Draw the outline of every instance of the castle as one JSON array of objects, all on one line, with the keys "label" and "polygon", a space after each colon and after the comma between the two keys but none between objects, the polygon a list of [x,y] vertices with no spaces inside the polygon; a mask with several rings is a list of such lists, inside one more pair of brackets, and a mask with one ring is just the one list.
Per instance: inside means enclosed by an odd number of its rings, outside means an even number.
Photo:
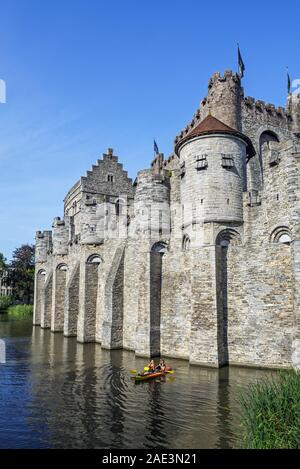
[{"label": "castle", "polygon": [[76,336],[79,342],[96,342],[106,349],[127,349],[146,357],[160,355],[185,359],[192,364],[217,367],[227,364],[262,367],[286,367],[298,365],[300,317],[300,95],[288,93],[286,109],[245,96],[239,75],[227,70],[224,75],[216,73],[209,80],[207,96],[202,100],[191,121],[175,138],[173,154],[165,160],[163,154],[157,154],[149,169],[140,170],[133,184],[111,149],[70,189],[64,200],[64,217],[54,219],[51,231],[36,232],[36,259],[34,324],[68,336]]}]

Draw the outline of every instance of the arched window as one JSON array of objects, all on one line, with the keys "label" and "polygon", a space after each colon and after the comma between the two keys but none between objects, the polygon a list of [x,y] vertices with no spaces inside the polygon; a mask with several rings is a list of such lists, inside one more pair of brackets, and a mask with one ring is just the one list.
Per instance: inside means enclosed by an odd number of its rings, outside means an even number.
[{"label": "arched window", "polygon": [[258,153],[260,168],[261,168],[262,182],[263,180],[263,166],[264,168],[263,159],[263,153],[264,145],[267,144],[268,149],[269,147],[269,143],[272,142],[279,142],[279,140],[278,136],[274,132],[270,130],[267,130],[261,133],[259,140],[259,155]]},{"label": "arched window", "polygon": [[103,262],[102,258],[98,254],[94,254],[88,257],[90,258],[87,259],[87,263],[90,264],[99,264]]},{"label": "arched window", "polygon": [[38,271],[38,275],[45,276],[46,276],[46,271],[43,269],[42,269]]},{"label": "arched window", "polygon": [[117,201],[115,203],[115,210],[116,216],[119,216],[123,214],[123,210],[125,202],[123,199],[117,199]]},{"label": "arched window", "polygon": [[67,265],[65,264],[60,264],[57,266],[57,270],[62,271],[67,271],[68,269]]},{"label": "arched window", "polygon": [[162,254],[166,253],[168,249],[167,246],[167,244],[163,242],[158,242],[154,244],[151,249],[151,252],[154,252]]},{"label": "arched window", "polygon": [[292,239],[292,238],[290,230],[287,226],[282,226],[275,228],[271,234],[270,238],[270,242],[276,243],[289,244],[291,243]]},{"label": "arched window", "polygon": [[269,131],[264,131],[260,136],[259,142],[260,150],[264,144],[267,143],[267,144],[270,142],[279,142],[279,139],[275,132],[268,130]]},{"label": "arched window", "polygon": [[241,242],[240,234],[235,230],[230,228],[228,229],[222,230],[217,236],[216,241],[216,245],[220,246],[225,248],[229,246],[229,244],[235,245],[239,245]]},{"label": "arched window", "polygon": [[182,248],[184,251],[189,250],[191,241],[190,242],[190,237],[186,234],[184,234],[182,241]]}]

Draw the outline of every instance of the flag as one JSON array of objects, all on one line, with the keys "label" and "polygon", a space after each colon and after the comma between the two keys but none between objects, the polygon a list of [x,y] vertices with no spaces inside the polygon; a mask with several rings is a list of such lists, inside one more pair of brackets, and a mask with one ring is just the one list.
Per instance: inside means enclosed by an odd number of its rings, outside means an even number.
[{"label": "flag", "polygon": [[291,87],[291,81],[290,76],[288,70],[287,73],[287,83],[288,91],[288,95],[290,95]]},{"label": "flag", "polygon": [[241,54],[239,47],[239,44],[238,46],[238,62],[239,72],[240,78],[243,78],[245,69],[245,67]]},{"label": "flag", "polygon": [[157,144],[155,140],[154,141],[154,152],[157,156],[159,153],[159,149]]}]

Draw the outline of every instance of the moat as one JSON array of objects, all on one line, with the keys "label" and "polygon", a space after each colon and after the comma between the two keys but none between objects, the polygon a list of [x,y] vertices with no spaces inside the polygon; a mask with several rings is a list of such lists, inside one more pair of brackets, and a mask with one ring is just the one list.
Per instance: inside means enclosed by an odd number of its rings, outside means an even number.
[{"label": "moat", "polygon": [[65,339],[61,333],[52,333],[39,327],[32,327],[31,320],[11,320],[0,314],[0,338],[6,341],[6,364],[0,364],[0,448],[228,448],[240,446],[240,432],[238,396],[241,390],[256,380],[268,375],[268,371],[233,367],[217,370],[197,367],[180,360],[168,360],[176,370],[176,374],[163,382],[149,382],[135,385],[130,378],[130,369],[143,369],[145,361],[126,351],[106,351],[96,344],[80,344],[74,339]]}]

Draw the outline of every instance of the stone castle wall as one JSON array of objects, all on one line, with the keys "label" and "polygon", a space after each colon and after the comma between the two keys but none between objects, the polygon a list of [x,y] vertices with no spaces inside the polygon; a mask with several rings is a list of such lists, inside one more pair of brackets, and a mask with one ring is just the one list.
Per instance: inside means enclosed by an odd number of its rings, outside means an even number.
[{"label": "stone castle wall", "polygon": [[[175,137],[175,151],[167,160],[160,153],[153,161],[150,169],[140,170],[134,185],[111,149],[69,191],[64,201],[64,219],[54,218],[52,232],[37,232],[34,324],[75,337],[81,342],[97,341],[106,349],[124,348],[146,357],[158,355],[187,359],[193,364],[216,367],[228,364],[269,367],[298,366],[296,345],[300,343],[300,203],[300,181],[299,97],[288,96],[286,109],[246,97],[238,74],[226,71],[224,75],[214,74],[209,82],[207,96],[202,100],[191,122]],[[248,159],[245,139],[236,133],[223,134],[210,132],[190,139],[189,135],[209,114],[250,139],[256,154]],[[177,147],[183,138],[185,143]]]}]

